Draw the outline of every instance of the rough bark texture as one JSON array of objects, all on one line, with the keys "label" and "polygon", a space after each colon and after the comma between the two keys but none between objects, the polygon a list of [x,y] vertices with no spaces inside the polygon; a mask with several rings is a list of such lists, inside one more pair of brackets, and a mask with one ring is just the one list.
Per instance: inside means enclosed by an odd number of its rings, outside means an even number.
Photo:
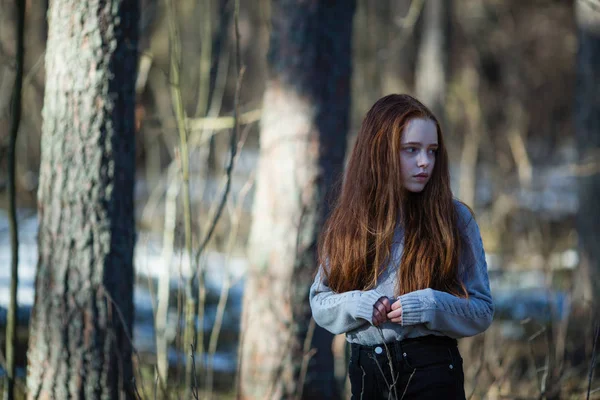
[{"label": "rough bark texture", "polygon": [[243,398],[290,398],[303,390],[303,397],[312,399],[337,397],[331,347],[333,336],[319,328],[312,337],[312,347],[318,349],[311,361],[305,387],[301,387],[302,377],[300,373],[304,354],[304,344],[310,320],[308,297],[309,285],[316,270],[316,249],[317,239],[334,182],[341,175],[345,153],[350,101],[351,47],[350,41],[355,1],[280,1],[272,2],[272,28],[268,59],[270,72],[264,99],[260,141],[261,156],[258,167],[252,226],[249,243],[250,268],[245,287],[242,338],[240,393]]},{"label": "rough bark texture", "polygon": [[27,379],[28,399],[115,399],[122,395],[132,397],[131,331],[133,318],[133,251],[135,238],[133,198],[135,160],[134,131],[135,81],[138,37],[138,5],[136,0],[91,1],[53,0],[49,8],[49,33],[46,56],[47,81],[43,109],[42,152],[38,197],[39,231],[39,254],[34,308],[31,321]]},{"label": "rough bark texture", "polygon": [[579,207],[577,223],[580,251],[580,263],[579,290],[585,301],[591,303],[596,315],[600,315],[600,305],[599,301],[600,287],[600,221],[600,209],[597,202],[600,197],[600,175],[598,164],[600,157],[600,68],[600,6],[593,2],[581,0],[576,3],[576,13],[578,28],[579,47],[577,57],[577,71],[575,113],[575,124],[579,158],[581,164],[579,180]]}]

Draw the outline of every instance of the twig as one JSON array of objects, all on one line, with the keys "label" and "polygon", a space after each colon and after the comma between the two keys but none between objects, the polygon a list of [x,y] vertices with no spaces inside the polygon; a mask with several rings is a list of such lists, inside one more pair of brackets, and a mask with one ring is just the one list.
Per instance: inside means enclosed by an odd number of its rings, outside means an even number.
[{"label": "twig", "polygon": [[[237,357],[236,374],[234,394],[236,399],[243,397],[243,393],[240,393],[241,389],[241,369],[243,358],[243,347],[245,343],[246,334],[246,329],[241,329],[239,343],[237,353]],[[246,328],[247,327],[248,313],[242,313],[242,319],[241,323],[241,327]]]},{"label": "twig", "polygon": [[[221,288],[217,309],[216,316],[209,342],[208,351],[208,360],[206,382],[206,388],[208,399],[212,398],[213,384],[213,362],[224,315],[230,289],[236,281],[232,282],[231,276],[227,273]],[[238,235],[243,205],[246,196],[252,186],[252,176],[250,176],[240,191],[236,209],[232,211],[228,209],[230,215],[231,227],[227,249],[227,258],[225,262],[226,269],[228,272],[231,257]],[[245,129],[242,138],[239,143],[238,156],[247,136],[248,129]],[[231,205],[230,201],[228,201],[228,205]]]},{"label": "twig", "polygon": [[395,373],[394,372],[393,364],[391,354],[388,347],[386,341],[385,343],[385,338],[382,331],[380,327],[377,327],[378,331],[382,339],[382,342],[384,347],[386,351],[386,355],[388,360],[388,364],[390,369],[392,381],[392,385],[389,389],[391,394],[391,391],[393,386],[394,393],[394,397],[396,400],[398,399],[396,386],[397,380],[397,378],[394,378]]},{"label": "twig", "polygon": [[[230,144],[230,151],[231,151],[229,163],[226,170],[226,178],[227,176],[226,186],[221,198],[218,208],[213,218],[210,223],[208,230],[202,242],[195,255],[196,263],[198,266],[199,260],[212,236],[216,227],[216,225],[222,213],[231,185],[231,177],[236,158],[237,150],[237,138],[239,130],[239,123],[236,110],[234,119],[236,121],[234,130],[232,132]],[[235,97],[236,109],[239,107],[239,93],[243,74],[246,69],[242,66],[236,87],[236,93]],[[199,271],[194,271],[194,279],[198,272]]]},{"label": "twig", "polygon": [[37,61],[36,62],[28,72],[24,79],[23,80],[23,85],[24,87],[29,84],[29,83],[33,78],[34,76],[39,70],[44,61],[45,53],[46,55],[46,50],[44,50],[40,55]]},{"label": "twig", "polygon": [[473,388],[471,393],[468,399],[471,400],[474,395],[477,388],[479,377],[485,363],[485,333],[481,336],[483,336],[483,342],[481,348],[480,359],[480,363],[475,373],[475,375],[473,379]]},{"label": "twig", "polygon": [[532,335],[528,338],[528,346],[529,348],[535,375],[536,379],[538,382],[538,386],[541,390],[543,382],[542,381],[538,375],[535,359],[535,354],[533,348],[532,341],[536,338],[546,330],[546,327],[542,327],[541,329]]},{"label": "twig", "polygon": [[226,187],[221,199],[218,210],[214,217],[209,230],[206,235],[196,254],[197,263],[213,233],[217,222],[223,210],[230,188],[232,172],[236,157],[237,151],[237,138],[239,135],[239,128],[240,124],[239,117],[239,104],[241,85],[245,70],[245,66],[242,65],[241,60],[240,40],[239,19],[239,0],[235,0],[234,22],[236,38],[235,44],[236,50],[235,56],[236,60],[236,67],[238,74],[234,96],[234,104],[233,127],[230,143],[230,149],[231,151],[229,163],[226,170],[227,182]]},{"label": "twig", "polygon": [[163,390],[167,388],[168,382],[168,355],[167,357],[168,346],[166,332],[170,294],[170,289],[171,268],[175,236],[176,222],[177,197],[179,190],[179,180],[173,180],[169,186],[165,203],[165,216],[164,221],[163,244],[161,258],[164,264],[163,270],[159,277],[158,288],[158,303],[156,311],[155,320],[156,351],[157,355],[157,372],[160,379],[160,383]]},{"label": "twig", "polygon": [[157,368],[155,366],[155,378],[153,394],[154,394],[154,400],[158,399],[157,398],[158,387],[159,379],[160,378],[159,375]]},{"label": "twig", "polygon": [[202,8],[201,12],[203,16],[200,50],[198,97],[196,107],[195,116],[204,116],[207,111],[208,95],[209,97],[210,74],[212,55],[212,33],[211,22],[212,18],[211,11],[211,0],[204,0],[206,1],[199,2]]},{"label": "twig", "polygon": [[[186,121],[190,131],[209,130],[224,130],[234,128],[236,123],[234,116],[221,116],[219,117],[189,118]],[[262,109],[258,109],[247,111],[239,115],[239,125],[248,125],[260,120],[262,113]]]},{"label": "twig", "polygon": [[235,163],[238,146],[237,139],[239,135],[239,99],[242,79],[245,71],[245,67],[241,65],[240,37],[239,32],[239,0],[236,0],[235,7],[234,19],[236,31],[236,62],[238,74],[234,99],[234,128],[231,133],[230,148],[230,159],[226,171],[226,184],[225,189],[221,197],[217,211],[210,221],[203,240],[200,245],[195,255],[196,268],[194,269],[189,282],[193,282],[198,277],[198,283],[199,301],[197,314],[200,325],[198,339],[200,351],[203,352],[203,316],[205,297],[205,291],[202,273],[200,270],[200,258],[203,253],[215,230],[227,200],[231,186],[233,168]]},{"label": "twig", "polygon": [[296,399],[298,400],[302,399],[303,390],[308,368],[308,365],[311,358],[316,354],[317,350],[311,347],[312,340],[314,332],[316,326],[314,318],[311,318],[308,329],[307,334],[304,341],[303,350],[303,355],[301,368]]},{"label": "twig", "polygon": [[417,370],[416,367],[411,374],[406,385],[405,389],[401,398],[401,400],[403,400],[405,395],[406,395],[409,385],[413,377]]},{"label": "twig", "polygon": [[195,366],[195,353],[196,353],[193,342],[190,344],[191,352],[191,367],[193,379],[193,386],[189,389],[191,389],[191,393],[194,399],[198,400],[198,389],[197,376]]},{"label": "twig", "polygon": [[127,328],[126,321],[118,304],[114,300],[104,285],[100,284],[98,287],[98,289],[103,296],[109,301],[113,309],[116,310],[118,316],[124,333],[128,342],[131,347],[133,355],[137,358],[138,363],[136,363],[139,377],[142,383],[142,391],[144,395],[144,398],[148,398],[145,392],[145,385],[143,381],[143,376],[140,369],[139,365],[140,361],[140,357],[138,352],[135,346],[132,338]]},{"label": "twig", "polygon": [[[180,153],[182,188],[185,250],[188,255],[188,264],[189,272],[193,270],[192,261],[191,203],[189,181],[189,158],[188,135],[186,128],[186,117],[180,83],[181,44],[177,24],[175,5],[173,0],[166,0],[168,15],[170,54],[170,63],[169,76],[171,84],[171,99],[176,118],[180,144]],[[195,315],[196,302],[193,295],[193,277],[186,284],[186,300],[184,345],[195,341],[197,331],[194,319]],[[188,390],[191,386],[192,372],[190,365],[186,364],[185,384],[186,392],[186,398],[190,397]],[[203,347],[201,343],[199,347],[202,355]],[[199,364],[202,365],[202,359]]]},{"label": "twig", "polygon": [[[289,353],[280,350],[281,357],[279,361],[274,365],[278,366],[276,370],[272,375],[273,377],[270,382],[270,385],[268,393],[265,398],[271,398],[275,397],[275,393],[279,387],[284,386],[283,377],[284,370],[286,366],[286,359],[289,358]],[[288,334],[281,349],[290,349],[292,345],[294,337],[294,334],[288,329]],[[289,365],[290,361],[288,359],[287,364]],[[273,314],[274,312],[272,309],[271,311]]]},{"label": "twig", "polygon": [[[182,289],[185,284],[182,271],[181,253],[180,252],[179,263],[179,279],[177,289],[177,314],[176,335],[175,339],[176,349],[183,349],[177,353],[177,381],[181,382],[181,373],[184,368],[185,357],[181,355],[185,353],[185,344],[183,343],[182,330],[181,326],[184,318],[183,314],[184,310],[184,294]],[[179,392],[177,392],[178,398],[180,398]]]},{"label": "twig", "polygon": [[369,358],[370,358],[374,361],[380,372],[383,378],[386,385],[390,391],[391,393],[391,386],[387,379],[383,370],[376,356],[370,355],[369,354]]},{"label": "twig", "polygon": [[596,364],[596,348],[600,331],[600,322],[596,322],[595,334],[592,352],[592,358],[590,364],[589,372],[588,377],[588,383],[587,400],[589,400],[591,392],[590,393],[591,388],[591,384],[593,379],[594,372]]},{"label": "twig", "polygon": [[197,251],[195,258],[196,262],[196,267],[191,278],[191,282],[198,276],[199,295],[198,314],[201,336],[198,340],[201,345],[200,350],[203,351],[203,316],[205,297],[206,293],[202,276],[200,269],[200,258],[209,242],[215,230],[227,200],[231,186],[233,168],[237,158],[239,130],[239,104],[241,85],[245,70],[245,66],[242,66],[241,61],[239,22],[239,0],[235,1],[234,21],[236,37],[236,65],[238,74],[234,96],[234,116],[233,114],[234,126],[230,138],[230,159],[226,171],[226,186],[221,198],[218,208],[210,223],[210,227],[206,230],[205,236]]}]

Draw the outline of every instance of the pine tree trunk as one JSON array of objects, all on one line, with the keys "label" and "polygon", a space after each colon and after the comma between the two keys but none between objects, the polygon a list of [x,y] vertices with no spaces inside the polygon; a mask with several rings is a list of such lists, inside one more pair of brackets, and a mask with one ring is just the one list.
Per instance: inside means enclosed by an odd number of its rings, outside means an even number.
[{"label": "pine tree trunk", "polygon": [[598,170],[598,161],[600,157],[600,68],[600,7],[592,2],[579,0],[576,4],[576,15],[578,27],[579,47],[577,57],[577,71],[575,113],[575,123],[577,144],[579,155],[579,162],[582,166],[579,178],[579,208],[577,221],[580,255],[579,294],[583,296],[585,302],[592,305],[597,316],[600,312],[600,246],[600,210],[598,206],[598,200],[600,196],[600,174]]},{"label": "pine tree trunk", "polygon": [[272,27],[268,58],[270,73],[264,98],[260,138],[261,157],[259,161],[249,246],[250,267],[245,288],[242,323],[240,392],[242,398],[289,398],[302,392],[305,398],[336,398],[331,346],[333,335],[319,329],[312,337],[312,347],[317,348],[303,389],[302,367],[305,340],[310,322],[310,308],[308,304],[308,289],[316,268],[316,243],[334,181],[341,176],[345,153],[350,101],[351,49],[350,39],[355,2],[342,0],[304,2],[296,0],[279,0],[272,3]]},{"label": "pine tree trunk", "polygon": [[28,399],[112,399],[132,397],[132,345],[130,341],[133,321],[133,251],[135,239],[133,192],[135,166],[134,127],[135,84],[138,34],[138,3],[134,0],[83,2],[72,0],[52,0],[48,12],[49,32],[46,56],[47,79],[43,109],[42,152],[38,197],[39,233],[39,252],[34,309],[31,320],[27,381]]}]

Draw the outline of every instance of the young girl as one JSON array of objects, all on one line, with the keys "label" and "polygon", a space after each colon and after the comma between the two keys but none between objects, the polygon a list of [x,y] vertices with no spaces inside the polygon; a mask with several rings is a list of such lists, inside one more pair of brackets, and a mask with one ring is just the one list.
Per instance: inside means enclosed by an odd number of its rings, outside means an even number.
[{"label": "young girl", "polygon": [[323,230],[319,249],[320,267],[310,290],[310,303],[316,323],[335,334],[345,333],[351,348],[349,375],[353,399],[465,399],[462,359],[458,351],[456,338],[475,335],[487,329],[492,321],[494,309],[490,292],[485,257],[479,230],[469,208],[452,197],[447,154],[438,120],[422,103],[408,95],[389,95],[376,102],[365,117],[349,162],[340,197]]}]

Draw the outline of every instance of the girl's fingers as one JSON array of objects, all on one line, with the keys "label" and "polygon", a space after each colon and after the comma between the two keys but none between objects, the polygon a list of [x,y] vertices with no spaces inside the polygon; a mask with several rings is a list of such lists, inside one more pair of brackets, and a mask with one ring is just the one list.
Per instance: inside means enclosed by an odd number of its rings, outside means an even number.
[{"label": "girl's fingers", "polygon": [[385,312],[389,312],[391,309],[391,305],[389,299],[386,297],[380,300],[385,309]]},{"label": "girl's fingers", "polygon": [[387,297],[382,297],[374,304],[373,317],[373,324],[376,325],[382,324],[388,320],[387,314],[391,311],[392,305]]},{"label": "girl's fingers", "polygon": [[374,326],[375,325],[378,325],[379,323],[380,314],[376,308],[374,308],[373,313],[373,317],[372,317]]},{"label": "girl's fingers", "polygon": [[402,312],[399,308],[388,313],[387,316],[388,319],[393,320],[394,318],[398,318],[401,317],[402,313]]}]

